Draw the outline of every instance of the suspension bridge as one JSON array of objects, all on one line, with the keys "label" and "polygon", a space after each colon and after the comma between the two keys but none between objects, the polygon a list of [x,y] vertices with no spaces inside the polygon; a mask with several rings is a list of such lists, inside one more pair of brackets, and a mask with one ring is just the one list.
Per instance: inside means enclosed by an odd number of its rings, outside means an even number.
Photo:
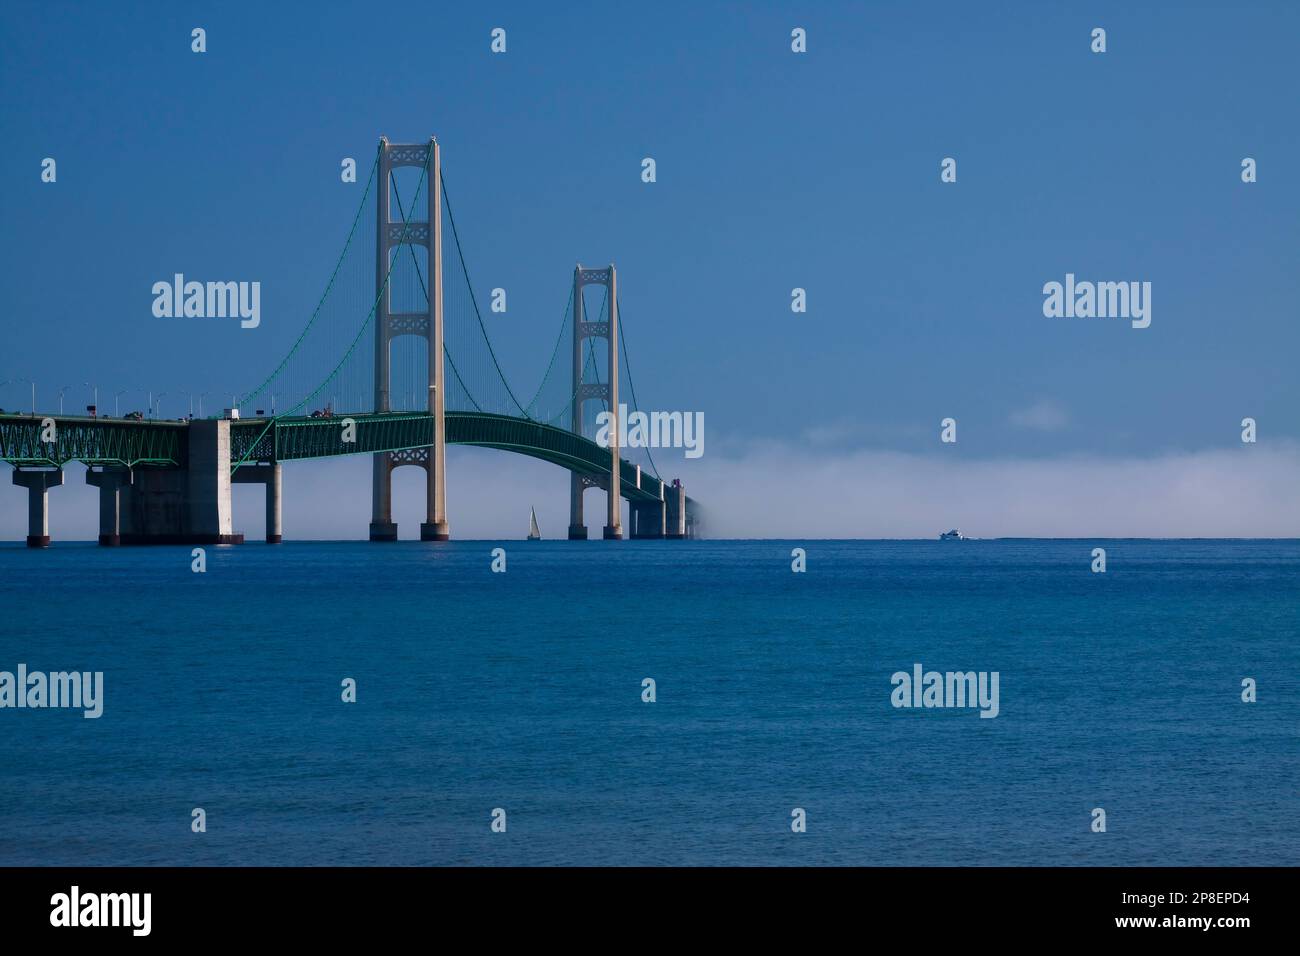
[{"label": "suspension bridge", "polygon": [[[362,454],[373,456],[370,541],[393,541],[399,536],[392,514],[392,471],[413,465],[426,471],[426,520],[419,526],[422,541],[450,538],[446,496],[446,444],[472,445],[522,454],[570,471],[569,539],[587,538],[583,493],[592,487],[605,490],[604,539],[623,538],[621,499],[627,499],[631,538],[684,538],[696,535],[700,510],[679,482],[661,479],[649,448],[620,449],[618,419],[623,408],[638,409],[625,342],[615,267],[576,267],[547,367],[531,396],[511,385],[501,367],[479,306],[443,176],[439,143],[395,144],[381,138],[355,217],[323,293],[286,356],[218,418],[174,420],[85,416],[0,413],[0,457],[14,466],[13,483],[28,488],[28,546],[49,545],[49,491],[63,484],[65,464],[84,462],[87,482],[99,489],[100,544],[241,543],[244,536],[233,530],[231,484],[256,483],[266,486],[266,540],[281,541],[282,462]],[[597,420],[604,413],[609,440],[596,442]],[[571,361],[566,375],[560,355],[567,338]],[[627,400],[621,403],[620,379],[627,378]],[[450,237],[452,254],[444,258],[444,238]]]}]

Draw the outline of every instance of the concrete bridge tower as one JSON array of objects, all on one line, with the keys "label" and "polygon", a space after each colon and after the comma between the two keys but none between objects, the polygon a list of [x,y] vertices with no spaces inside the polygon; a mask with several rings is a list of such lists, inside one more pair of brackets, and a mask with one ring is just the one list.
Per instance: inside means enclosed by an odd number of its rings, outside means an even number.
[{"label": "concrete bridge tower", "polygon": [[[584,403],[590,400],[604,400],[611,414],[610,431],[611,473],[607,489],[607,518],[603,533],[605,539],[620,539],[622,535],[621,523],[618,364],[619,348],[616,270],[613,264],[604,269],[585,269],[578,263],[574,272],[573,309],[573,385],[574,393],[571,431],[581,435]],[[582,382],[584,363],[584,342],[589,338],[606,338],[608,347],[608,375],[605,383],[586,383]],[[571,507],[568,539],[586,539],[587,531],[583,516],[583,493],[586,488],[599,483],[595,478],[572,473],[571,478]],[[608,305],[605,316],[596,316],[595,321],[587,321],[583,308],[582,291],[586,285],[604,285]]]},{"label": "concrete bridge tower", "polygon": [[[441,190],[439,145],[433,137],[425,144],[391,144],[381,137],[378,174],[376,284],[374,402],[375,412],[390,412],[391,340],[400,335],[424,336],[428,344],[428,409],[434,420],[433,445],[399,452],[378,453],[374,456],[372,514],[368,537],[373,541],[397,540],[397,527],[392,518],[392,469],[406,464],[425,468],[427,476],[427,517],[421,525],[421,540],[449,540],[445,495],[445,414]],[[428,303],[424,312],[392,313],[390,292],[386,286],[392,256],[403,255],[406,243],[426,247]],[[427,221],[412,221],[406,225],[390,218],[391,171],[398,166],[426,166]],[[406,214],[414,217],[413,207]]]}]

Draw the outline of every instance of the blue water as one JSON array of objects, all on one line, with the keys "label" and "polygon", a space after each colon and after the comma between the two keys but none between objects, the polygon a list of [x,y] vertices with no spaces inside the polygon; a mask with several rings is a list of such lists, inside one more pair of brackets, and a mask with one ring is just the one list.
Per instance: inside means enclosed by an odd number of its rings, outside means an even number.
[{"label": "blue water", "polygon": [[[106,549],[62,542],[45,552],[0,546],[0,670],[103,670],[106,708],[98,721],[67,710],[0,709],[0,864],[1300,864],[1300,541],[965,541],[961,542],[607,542],[297,543],[207,549],[207,573],[191,573],[189,548]],[[981,720],[973,709],[894,709],[890,676],[919,662],[927,669],[1000,672],[1000,716]],[[1091,548],[1107,547],[1108,572],[1090,573]],[[790,549],[807,547],[808,572],[792,574]],[[507,548],[508,572],[492,574],[490,550]],[[191,808],[207,810],[207,833],[190,832]],[[807,833],[791,833],[791,808],[807,810]],[[1242,678],[1258,681],[1258,703],[1241,702]],[[357,680],[357,703],[340,701],[342,678]],[[1107,833],[1091,833],[1092,808],[1106,809]],[[506,809],[507,832],[490,832],[491,811]],[[657,702],[641,702],[642,678],[657,681]]]}]

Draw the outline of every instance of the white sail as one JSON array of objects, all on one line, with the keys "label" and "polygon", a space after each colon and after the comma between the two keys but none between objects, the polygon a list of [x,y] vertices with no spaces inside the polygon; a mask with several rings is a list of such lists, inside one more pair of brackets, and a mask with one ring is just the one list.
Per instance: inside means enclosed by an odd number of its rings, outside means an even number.
[{"label": "white sail", "polygon": [[535,509],[530,507],[530,527],[528,536],[528,540],[540,540],[540,531],[536,516]]}]

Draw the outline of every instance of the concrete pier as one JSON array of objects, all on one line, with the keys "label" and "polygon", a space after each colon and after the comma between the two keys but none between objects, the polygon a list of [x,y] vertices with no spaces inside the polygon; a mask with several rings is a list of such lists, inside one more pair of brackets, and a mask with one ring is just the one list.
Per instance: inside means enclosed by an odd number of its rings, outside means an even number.
[{"label": "concrete pier", "polygon": [[638,539],[664,538],[666,533],[667,517],[666,501],[655,502],[632,502],[629,507],[631,524],[631,538]]},{"label": "concrete pier", "polygon": [[270,475],[266,489],[266,528],[265,535],[268,543],[282,543],[282,467],[280,463],[276,462],[269,467]]},{"label": "concrete pier", "polygon": [[13,484],[28,488],[28,532],[26,540],[27,547],[40,548],[48,547],[51,541],[48,523],[48,488],[60,486],[65,482],[62,469],[15,469],[13,476]]},{"label": "concrete pier", "polygon": [[420,539],[423,541],[450,541],[449,526],[445,520],[441,522],[422,522],[420,526]]},{"label": "concrete pier", "polygon": [[265,485],[265,534],[267,543],[282,543],[282,465],[277,462],[268,464],[246,465],[239,468],[231,479],[236,483],[256,483]]},{"label": "concrete pier", "polygon": [[372,510],[372,520],[369,525],[369,541],[397,541],[397,524],[391,520],[391,475],[393,466],[391,453],[378,453],[373,459]]},{"label": "concrete pier", "polygon": [[99,528],[98,543],[102,546],[119,546],[121,542],[123,487],[131,485],[132,477],[129,469],[118,467],[104,467],[99,472],[89,467],[86,472],[86,484],[99,488]]},{"label": "concrete pier", "polygon": [[230,435],[230,420],[208,420],[192,422],[187,429],[185,467],[140,466],[132,470],[115,467],[87,471],[87,482],[100,490],[100,543],[106,546],[160,544],[241,544],[245,538],[232,530]]},{"label": "concrete pier", "polygon": [[236,535],[232,529],[230,435],[231,421],[222,419],[193,421],[188,429],[188,450],[186,518],[187,523],[182,532],[194,543],[243,543],[243,534]]},{"label": "concrete pier", "polygon": [[586,540],[588,536],[583,513],[583,494],[586,487],[586,483],[583,477],[575,473],[570,473],[571,485],[570,516],[568,531],[568,540]]},{"label": "concrete pier", "polygon": [[664,489],[665,497],[666,525],[665,534],[668,539],[685,539],[687,535],[687,520],[686,492],[684,487],[679,484],[669,486]]}]

